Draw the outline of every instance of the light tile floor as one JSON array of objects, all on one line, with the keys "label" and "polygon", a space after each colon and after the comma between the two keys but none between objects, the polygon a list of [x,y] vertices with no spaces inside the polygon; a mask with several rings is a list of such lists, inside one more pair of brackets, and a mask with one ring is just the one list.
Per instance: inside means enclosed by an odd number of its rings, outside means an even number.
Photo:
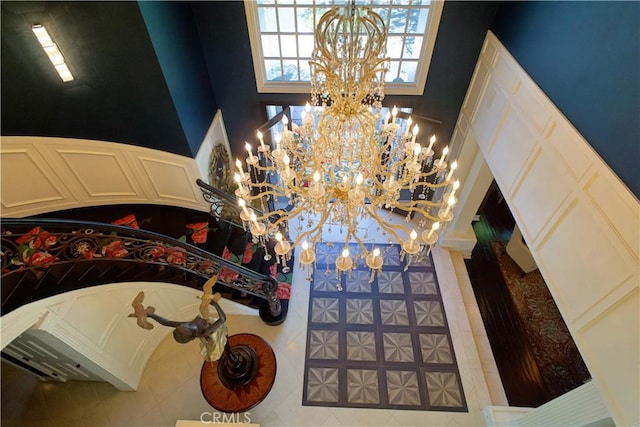
[{"label": "light tile floor", "polygon": [[[437,248],[433,254],[468,407],[469,413],[461,413],[343,408],[309,407],[301,406],[309,291],[309,282],[300,268],[295,268],[288,318],[282,325],[275,327],[266,326],[257,316],[229,315],[227,322],[230,334],[249,332],[259,335],[272,345],[277,357],[278,371],[273,389],[263,402],[238,419],[268,426],[485,426],[482,410],[485,406],[506,404],[495,365],[487,345],[483,325],[469,324],[469,318],[478,321],[477,307],[472,303],[468,278],[464,278],[464,264],[461,256]],[[107,383],[43,383],[11,367],[2,365],[2,427],[23,426],[53,427],[58,426],[174,426],[177,419],[211,421],[213,410],[202,397],[199,385],[199,374],[202,363],[197,343],[177,344],[169,334],[153,353],[136,392],[120,392]],[[337,229],[334,236],[327,236],[326,240],[340,240]]]}]

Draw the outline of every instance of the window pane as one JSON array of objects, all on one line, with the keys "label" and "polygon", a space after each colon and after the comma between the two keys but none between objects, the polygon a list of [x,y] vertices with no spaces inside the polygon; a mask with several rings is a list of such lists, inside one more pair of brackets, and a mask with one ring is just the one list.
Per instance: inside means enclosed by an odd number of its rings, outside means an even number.
[{"label": "window pane", "polygon": [[282,80],[282,74],[281,65],[279,60],[265,60],[266,79],[269,81]]},{"label": "window pane", "polygon": [[298,68],[298,61],[294,60],[283,60],[283,72],[285,81],[299,81]]},{"label": "window pane", "polygon": [[262,32],[277,32],[276,17],[276,9],[272,7],[259,7],[258,11],[260,30]]},{"label": "window pane", "polygon": [[404,8],[392,8],[391,11],[391,17],[389,25],[389,33],[401,33],[405,32],[406,25],[408,13],[408,9]]},{"label": "window pane", "polygon": [[275,0],[257,0],[257,3],[260,4],[274,4],[275,2]]},{"label": "window pane", "polygon": [[412,9],[410,13],[410,17],[409,24],[407,32],[412,33],[418,33],[423,34],[426,27],[429,10],[428,8],[424,8],[420,9]]},{"label": "window pane", "polygon": [[385,25],[387,24],[389,13],[389,9],[387,8],[374,8],[373,11],[381,16],[381,17],[385,23]]},{"label": "window pane", "polygon": [[325,13],[330,9],[327,7],[316,7],[315,10],[315,21],[314,25],[317,25],[318,22],[324,13]]},{"label": "window pane", "polygon": [[405,36],[405,43],[404,47],[403,58],[417,59],[419,58],[422,45],[423,37],[421,36]]},{"label": "window pane", "polygon": [[261,35],[262,41],[263,57],[280,57],[280,52],[278,40],[278,36],[274,35]]},{"label": "window pane", "polygon": [[400,77],[403,81],[407,83],[411,83],[415,82],[415,78],[417,69],[417,61],[403,61],[401,65],[400,72]]},{"label": "window pane", "polygon": [[295,32],[295,21],[294,8],[290,7],[278,7],[278,17],[280,29],[281,32]]},{"label": "window pane", "polygon": [[392,4],[395,5],[405,5],[405,6],[410,4],[411,2],[411,0],[392,0]]},{"label": "window pane", "polygon": [[413,0],[412,3],[413,5],[420,6],[418,5],[428,6],[432,3],[431,2],[430,0]]},{"label": "window pane", "polygon": [[310,35],[305,35],[301,36],[298,36],[298,40],[299,56],[303,58],[310,58],[312,54],[314,46],[314,36]]},{"label": "window pane", "polygon": [[387,43],[387,55],[393,58],[400,58],[402,53],[403,45],[403,37],[399,36],[389,36]]},{"label": "window pane", "polygon": [[292,0],[278,0],[278,4],[292,4],[295,2]]},{"label": "window pane", "polygon": [[299,61],[300,80],[303,81],[310,81],[310,67],[308,61],[309,60],[304,59]]},{"label": "window pane", "polygon": [[297,16],[298,32],[302,33],[306,32],[313,33],[314,29],[313,14],[313,9],[309,8],[296,8]]},{"label": "window pane", "polygon": [[398,74],[399,66],[399,62],[397,61],[390,61],[389,73],[388,71],[385,77],[385,82],[395,82],[397,78]]},{"label": "window pane", "polygon": [[290,58],[299,56],[297,55],[296,36],[294,35],[280,35],[281,42],[282,56],[286,58]]}]

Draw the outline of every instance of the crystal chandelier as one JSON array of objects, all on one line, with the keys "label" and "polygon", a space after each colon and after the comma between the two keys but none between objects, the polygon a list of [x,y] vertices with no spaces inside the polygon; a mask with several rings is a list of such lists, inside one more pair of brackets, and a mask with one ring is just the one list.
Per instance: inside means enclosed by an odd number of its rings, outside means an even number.
[{"label": "crystal chandelier", "polygon": [[[238,159],[235,180],[238,186],[235,193],[242,209],[241,219],[255,240],[266,246],[266,240],[276,238],[274,249],[278,262],[286,264],[294,247],[302,247],[298,256],[300,264],[307,267],[315,261],[314,245],[322,239],[324,225],[339,227],[346,232],[342,253],[334,260],[337,272],[349,272],[361,259],[372,270],[371,278],[384,265],[383,253],[370,242],[358,226],[363,220],[373,219],[390,240],[401,245],[401,257],[407,259],[407,266],[437,243],[439,229],[453,218],[452,209],[457,200],[455,194],[460,182],[452,180],[457,163],[447,163],[448,146],[437,159],[434,152],[435,135],[423,147],[418,141],[418,126],[411,127],[411,117],[400,127],[397,109],[381,118],[385,74],[390,59],[386,55],[387,34],[384,20],[368,7],[358,7],[353,2],[343,8],[333,8],[322,16],[315,31],[315,47],[311,64],[311,105],[307,103],[300,126],[290,131],[287,116],[283,117],[284,132],[275,136],[275,146],[265,144],[261,132],[257,133],[260,143],[255,156],[248,143],[247,169]],[[384,209],[405,211],[406,222],[395,223],[389,220]],[[288,239],[288,221],[298,217],[297,235],[292,243]],[[283,196],[290,203],[287,209],[266,209]],[[260,206],[264,213],[260,214],[248,206]],[[409,219],[414,219],[418,229],[409,226]]]}]

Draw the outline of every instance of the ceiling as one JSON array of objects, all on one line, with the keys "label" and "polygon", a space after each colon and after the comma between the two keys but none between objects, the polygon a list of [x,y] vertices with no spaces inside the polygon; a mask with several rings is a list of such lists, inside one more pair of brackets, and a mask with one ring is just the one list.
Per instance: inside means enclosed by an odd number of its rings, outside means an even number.
[{"label": "ceiling", "polygon": [[[1,6],[2,116],[2,135],[54,136],[112,141],[159,149],[187,156],[195,155],[216,111],[221,109],[233,151],[239,153],[245,140],[252,140],[256,128],[266,121],[266,104],[303,105],[309,96],[302,94],[257,94],[243,1],[181,2],[2,2]],[[449,141],[481,47],[498,9],[497,2],[450,2],[445,3],[424,95],[420,96],[388,96],[384,104],[414,108],[414,114],[443,121],[439,137],[442,144]],[[45,25],[65,56],[75,78],[74,82],[62,83],[31,32],[31,26],[37,23]]]}]

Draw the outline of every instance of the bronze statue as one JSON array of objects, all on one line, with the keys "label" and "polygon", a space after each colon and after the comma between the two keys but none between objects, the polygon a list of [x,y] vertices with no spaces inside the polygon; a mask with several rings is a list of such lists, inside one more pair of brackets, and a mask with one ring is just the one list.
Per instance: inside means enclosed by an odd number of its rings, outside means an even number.
[{"label": "bronze statue", "polygon": [[[140,291],[131,304],[135,312],[128,317],[136,317],[138,326],[150,330],[155,326],[146,319],[151,317],[161,325],[175,328],[173,332],[174,339],[180,343],[187,343],[198,337],[201,341],[201,353],[205,359],[211,361],[218,360],[224,351],[227,339],[226,316],[217,302],[221,297],[219,293],[213,294],[212,289],[219,275],[214,275],[203,286],[202,301],[199,308],[200,314],[190,321],[172,321],[155,314],[155,308],[151,306],[143,307],[144,292]],[[216,315],[212,314],[209,309],[212,304],[216,310]]]}]

